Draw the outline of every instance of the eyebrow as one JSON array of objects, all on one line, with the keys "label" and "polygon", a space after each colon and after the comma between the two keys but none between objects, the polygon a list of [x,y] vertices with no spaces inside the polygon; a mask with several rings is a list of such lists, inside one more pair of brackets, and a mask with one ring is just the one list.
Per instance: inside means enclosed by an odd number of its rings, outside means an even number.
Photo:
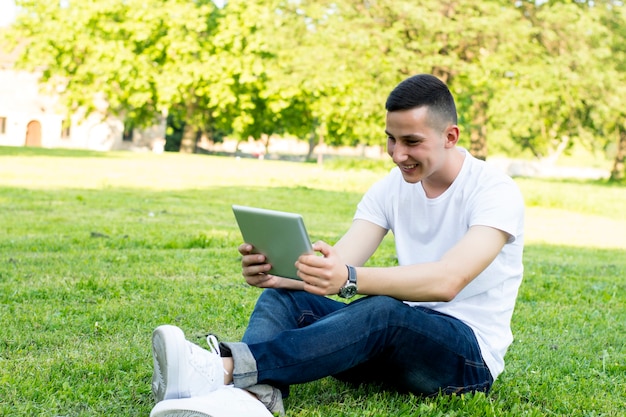
[{"label": "eyebrow", "polygon": [[[415,133],[413,134],[404,135],[395,139],[415,139],[424,140],[426,137],[420,134]],[[385,131],[385,132],[388,136],[396,138],[391,133],[386,130]]]}]

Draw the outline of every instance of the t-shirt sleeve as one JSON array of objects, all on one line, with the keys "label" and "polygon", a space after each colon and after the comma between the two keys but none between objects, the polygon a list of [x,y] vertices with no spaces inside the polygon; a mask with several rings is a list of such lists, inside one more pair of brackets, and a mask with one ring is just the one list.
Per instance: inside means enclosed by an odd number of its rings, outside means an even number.
[{"label": "t-shirt sleeve", "polygon": [[514,242],[517,236],[522,233],[524,212],[524,205],[523,198],[519,189],[513,180],[507,179],[491,185],[477,194],[472,203],[473,205],[469,222],[469,226],[480,225],[489,226],[506,232],[509,236],[508,243]]},{"label": "t-shirt sleeve", "polygon": [[377,182],[366,192],[357,206],[357,209],[353,219],[360,219],[368,221],[388,230],[390,229],[392,223],[393,209],[393,199],[390,193],[391,182],[391,174]]}]

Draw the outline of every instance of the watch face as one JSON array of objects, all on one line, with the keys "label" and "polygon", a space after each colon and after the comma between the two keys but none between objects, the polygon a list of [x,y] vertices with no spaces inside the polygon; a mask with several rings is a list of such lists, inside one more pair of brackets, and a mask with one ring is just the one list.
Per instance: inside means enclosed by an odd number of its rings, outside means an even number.
[{"label": "watch face", "polygon": [[356,285],[352,284],[353,285],[348,285],[342,288],[341,291],[340,295],[345,298],[350,298],[356,295],[357,289]]}]

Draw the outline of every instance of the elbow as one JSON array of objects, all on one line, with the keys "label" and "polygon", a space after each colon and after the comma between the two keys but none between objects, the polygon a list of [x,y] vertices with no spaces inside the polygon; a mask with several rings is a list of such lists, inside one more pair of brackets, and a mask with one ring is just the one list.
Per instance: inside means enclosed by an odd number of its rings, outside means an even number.
[{"label": "elbow", "polygon": [[439,297],[441,302],[449,302],[456,298],[458,294],[462,291],[470,280],[470,278],[465,276],[459,276],[446,280],[445,284],[440,287]]},{"label": "elbow", "polygon": [[458,295],[459,291],[454,291],[456,290],[446,288],[445,290],[441,292],[437,298],[442,302],[449,302],[451,301]]}]

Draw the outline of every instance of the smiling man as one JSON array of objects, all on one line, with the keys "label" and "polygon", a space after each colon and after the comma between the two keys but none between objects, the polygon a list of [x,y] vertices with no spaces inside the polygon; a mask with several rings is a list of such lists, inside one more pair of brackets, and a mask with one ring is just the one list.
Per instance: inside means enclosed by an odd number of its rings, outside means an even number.
[{"label": "smiling man", "polygon": [[[423,74],[406,79],[391,92],[386,103],[387,151],[397,166],[365,194],[358,206],[351,227],[334,246],[319,241],[312,246],[320,255],[303,255],[296,264],[301,282],[267,274],[271,266],[247,244],[240,245],[243,275],[249,284],[263,289],[241,342],[217,344],[212,336],[209,351],[186,341],[180,328],[160,325],[153,334],[154,377],[153,388],[157,402],[151,416],[182,416],[192,410],[199,416],[264,416],[283,411],[282,400],[291,385],[331,376],[350,383],[375,383],[396,390],[424,396],[482,391],[487,392],[504,368],[504,356],[512,340],[510,323],[523,273],[522,259],[524,203],[518,188],[511,179],[456,145],[460,137],[454,100],[447,86],[434,76]],[[391,267],[364,266],[390,230],[394,233],[398,265]],[[330,295],[350,298],[356,294],[364,295],[350,304],[326,296]]]}]

